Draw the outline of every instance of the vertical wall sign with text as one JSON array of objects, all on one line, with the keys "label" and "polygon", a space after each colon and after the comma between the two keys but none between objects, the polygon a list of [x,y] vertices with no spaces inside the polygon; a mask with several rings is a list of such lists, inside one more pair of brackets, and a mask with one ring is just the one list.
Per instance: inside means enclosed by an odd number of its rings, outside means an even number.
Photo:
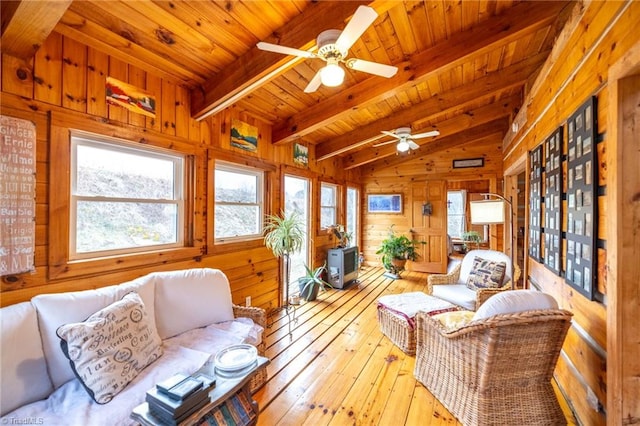
[{"label": "vertical wall sign with text", "polygon": [[36,131],[35,124],[30,121],[0,115],[0,276],[16,274],[34,270],[35,229],[35,183],[36,161]]},{"label": "vertical wall sign with text", "polygon": [[530,188],[529,205],[530,209],[529,216],[529,256],[540,262],[543,261],[541,249],[541,233],[542,229],[541,222],[542,176],[542,166],[543,146],[541,145],[530,151]]},{"label": "vertical wall sign with text", "polygon": [[575,112],[568,121],[567,200],[567,243],[565,281],[588,298],[593,301],[596,288],[597,266],[596,240],[597,236],[597,198],[596,187],[598,166],[596,160],[596,135],[597,127],[596,98],[592,97]]}]

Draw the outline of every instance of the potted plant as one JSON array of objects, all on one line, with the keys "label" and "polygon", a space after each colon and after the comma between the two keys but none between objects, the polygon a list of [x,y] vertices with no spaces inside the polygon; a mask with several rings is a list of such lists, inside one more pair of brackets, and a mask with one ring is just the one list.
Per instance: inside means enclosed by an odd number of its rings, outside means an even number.
[{"label": "potted plant", "polygon": [[295,211],[287,214],[282,212],[280,216],[274,215],[267,215],[264,230],[264,238],[265,246],[272,251],[275,256],[284,260],[284,284],[286,291],[286,303],[289,304],[289,294],[288,290],[289,286],[290,266],[290,255],[302,249],[305,239],[304,227],[298,213]]},{"label": "potted plant", "polygon": [[415,261],[419,256],[417,249],[417,244],[426,244],[426,242],[414,241],[403,235],[398,235],[393,229],[393,224],[390,229],[387,237],[383,240],[381,245],[376,254],[381,254],[381,260],[385,268],[393,278],[400,278],[399,272],[403,271],[407,260]]},{"label": "potted plant", "polygon": [[306,265],[305,264],[306,275],[298,279],[300,290],[300,296],[307,301],[311,301],[315,300],[319,291],[324,291],[327,287],[332,289],[332,286],[321,277],[326,270],[326,263],[318,267],[313,270]]},{"label": "potted plant", "polygon": [[478,232],[476,231],[467,231],[462,234],[462,240],[465,241],[464,247],[465,251],[465,252],[470,250],[470,247],[479,248],[479,243],[481,242],[481,238]]}]

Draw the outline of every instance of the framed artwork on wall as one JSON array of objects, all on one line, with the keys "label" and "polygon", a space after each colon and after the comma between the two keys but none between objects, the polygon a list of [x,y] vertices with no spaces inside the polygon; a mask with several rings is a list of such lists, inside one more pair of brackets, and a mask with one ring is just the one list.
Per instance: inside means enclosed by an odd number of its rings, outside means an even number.
[{"label": "framed artwork on wall", "polygon": [[529,207],[530,211],[529,218],[529,256],[538,261],[542,262],[541,240],[542,226],[541,222],[542,212],[542,177],[543,145],[539,145],[529,153],[530,170]]},{"label": "framed artwork on wall", "polygon": [[402,194],[367,194],[367,207],[368,213],[402,213]]},{"label": "framed artwork on wall", "polygon": [[568,148],[567,168],[567,240],[565,280],[569,285],[593,301],[597,285],[597,249],[596,245],[597,233],[597,159],[595,146],[597,134],[597,126],[596,97],[591,97],[567,121]]},{"label": "framed artwork on wall", "polygon": [[561,126],[548,137],[544,143],[545,163],[544,172],[544,185],[545,189],[544,196],[544,263],[546,267],[561,276],[562,211],[563,177],[562,168],[563,142],[563,127]]}]

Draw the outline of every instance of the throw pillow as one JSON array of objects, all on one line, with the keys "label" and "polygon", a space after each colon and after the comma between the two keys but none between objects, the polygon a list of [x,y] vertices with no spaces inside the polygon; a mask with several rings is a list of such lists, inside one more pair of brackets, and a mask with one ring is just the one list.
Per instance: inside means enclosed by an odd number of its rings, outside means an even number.
[{"label": "throw pillow", "polygon": [[506,262],[498,262],[492,261],[478,257],[475,257],[471,271],[470,271],[467,283],[467,287],[473,290],[485,288],[497,288],[502,287],[506,266]]},{"label": "throw pillow", "polygon": [[120,300],[98,311],[81,323],[73,323],[60,326],[57,330],[63,353],[69,359],[72,369],[91,397],[99,404],[106,404],[116,395],[147,366],[162,355],[161,341],[151,319],[147,313],[140,297],[137,293],[129,293]]},{"label": "throw pillow", "polygon": [[439,322],[446,330],[448,332],[456,330],[462,327],[471,322],[475,314],[474,312],[464,310],[456,311],[441,313],[432,317]]}]

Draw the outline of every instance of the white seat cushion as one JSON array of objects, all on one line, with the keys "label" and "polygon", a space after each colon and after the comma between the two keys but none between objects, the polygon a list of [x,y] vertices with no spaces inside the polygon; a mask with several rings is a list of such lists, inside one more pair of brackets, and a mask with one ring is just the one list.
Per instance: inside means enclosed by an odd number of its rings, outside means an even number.
[{"label": "white seat cushion", "polygon": [[21,406],[44,398],[53,391],[53,385],[48,374],[38,326],[36,310],[30,302],[24,302],[0,309],[0,326],[1,370],[0,406],[2,415]]},{"label": "white seat cushion", "polygon": [[535,290],[514,290],[501,292],[492,296],[485,302],[480,307],[474,316],[474,320],[482,319],[497,315],[521,312],[530,310],[551,309],[558,309],[557,301],[551,295]]},{"label": "white seat cushion", "polygon": [[155,282],[155,300],[156,326],[161,339],[165,339],[195,328],[203,327],[215,323],[233,320],[234,316],[229,282],[225,274],[218,270],[209,268],[164,272],[159,272],[151,274]]},{"label": "white seat cushion", "polygon": [[449,285],[433,285],[432,297],[434,296],[462,307],[467,310],[475,311],[476,301],[476,292],[467,288],[466,284],[451,284]]}]

